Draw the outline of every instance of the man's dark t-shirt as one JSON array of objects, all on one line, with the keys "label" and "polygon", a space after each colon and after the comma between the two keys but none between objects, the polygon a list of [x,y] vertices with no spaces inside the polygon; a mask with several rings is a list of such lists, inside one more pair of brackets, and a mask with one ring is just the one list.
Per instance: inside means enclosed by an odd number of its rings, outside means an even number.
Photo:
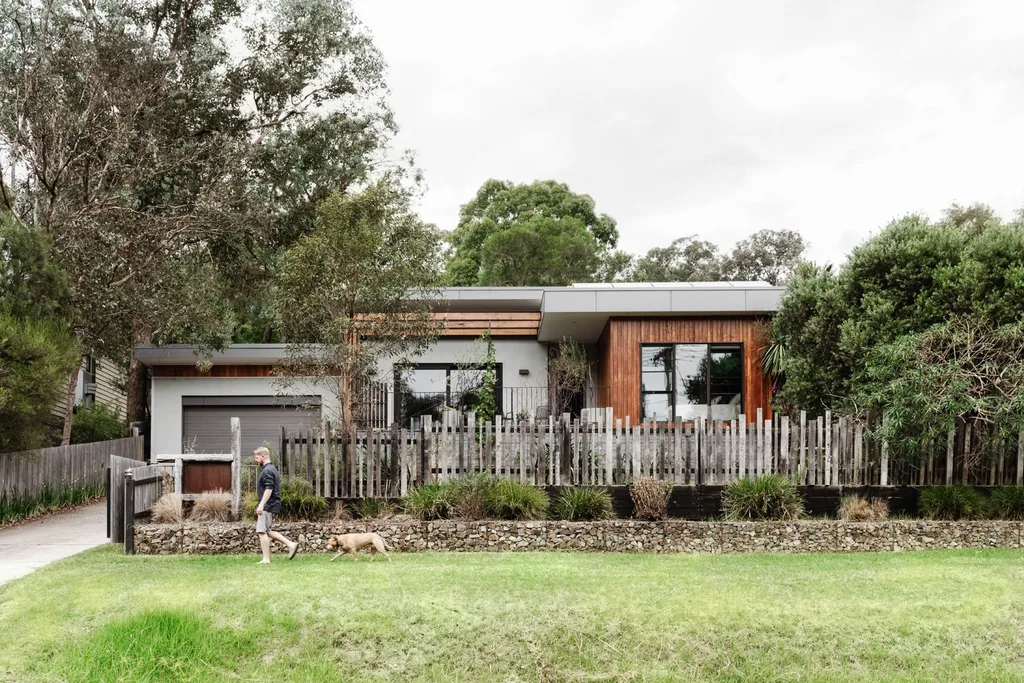
[{"label": "man's dark t-shirt", "polygon": [[279,513],[281,508],[280,485],[280,475],[272,463],[268,462],[263,467],[259,475],[257,491],[258,500],[262,500],[265,490],[270,489],[271,494],[264,507],[265,511],[275,515]]}]

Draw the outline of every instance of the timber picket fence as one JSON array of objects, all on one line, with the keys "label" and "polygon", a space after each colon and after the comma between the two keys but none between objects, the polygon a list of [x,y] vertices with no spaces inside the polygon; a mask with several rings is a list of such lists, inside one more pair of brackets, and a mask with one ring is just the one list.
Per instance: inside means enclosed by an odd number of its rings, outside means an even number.
[{"label": "timber picket fence", "polygon": [[111,455],[138,460],[142,460],[144,451],[144,437],[130,437],[115,440],[48,448],[32,451],[0,454],[0,491],[23,496],[34,496],[39,494],[46,485],[57,490],[93,484],[103,484]]},{"label": "timber picket fence", "polygon": [[591,409],[576,420],[567,415],[540,420],[504,421],[499,415],[492,423],[478,424],[473,413],[448,412],[440,422],[424,416],[417,430],[394,424],[388,429],[357,430],[354,434],[341,434],[325,422],[319,429],[281,434],[279,464],[283,474],[307,479],[319,494],[329,497],[369,497],[404,496],[410,486],[483,473],[543,486],[588,485],[626,485],[642,474],[679,485],[721,485],[739,479],[766,474],[780,474],[800,485],[838,487],[949,484],[995,485],[1024,483],[1024,431],[1016,439],[997,444],[985,459],[978,459],[971,449],[971,429],[968,424],[950,433],[945,443],[932,444],[915,463],[890,458],[888,448],[864,425],[849,417],[836,417],[763,419],[760,410],[754,420],[704,421],[635,424],[615,418],[610,409]]}]

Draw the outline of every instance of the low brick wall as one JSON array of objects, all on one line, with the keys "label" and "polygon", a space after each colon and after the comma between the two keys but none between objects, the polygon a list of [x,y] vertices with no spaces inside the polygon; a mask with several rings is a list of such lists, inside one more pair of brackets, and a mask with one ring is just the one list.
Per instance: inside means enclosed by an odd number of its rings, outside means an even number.
[{"label": "low brick wall", "polygon": [[[766,522],[715,522],[614,520],[598,522],[539,521],[531,522],[482,521],[478,522],[393,520],[368,522],[282,523],[274,527],[289,538],[301,540],[303,552],[325,552],[329,535],[352,532],[377,531],[392,549],[402,552],[429,551],[500,551],[567,550],[614,552],[700,553],[905,551],[927,549],[1024,549],[1024,522],[975,521],[953,522],[923,521],[899,521],[879,523],[851,523],[830,521]],[[135,553],[140,554],[230,554],[258,552],[258,541],[251,523],[183,524],[177,525],[143,524],[135,527]]]}]

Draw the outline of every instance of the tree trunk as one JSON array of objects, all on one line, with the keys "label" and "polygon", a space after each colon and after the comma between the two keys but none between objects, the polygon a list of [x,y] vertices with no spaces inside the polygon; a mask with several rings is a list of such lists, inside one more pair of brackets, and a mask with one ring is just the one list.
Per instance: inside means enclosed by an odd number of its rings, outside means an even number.
[{"label": "tree trunk", "polygon": [[64,424],[61,442],[61,446],[65,446],[69,445],[71,436],[74,406],[79,374],[84,361],[84,357],[80,356],[69,379],[67,395],[66,396]]},{"label": "tree trunk", "polygon": [[127,424],[145,421],[147,409],[148,369],[136,358],[135,345],[149,342],[150,336],[137,328],[133,335],[133,344],[131,349],[127,387],[127,411],[126,420]]}]

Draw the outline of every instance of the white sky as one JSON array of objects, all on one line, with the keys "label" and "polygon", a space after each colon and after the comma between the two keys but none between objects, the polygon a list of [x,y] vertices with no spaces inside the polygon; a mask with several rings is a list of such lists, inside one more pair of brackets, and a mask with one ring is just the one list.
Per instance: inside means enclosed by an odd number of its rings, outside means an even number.
[{"label": "white sky", "polygon": [[395,147],[413,149],[429,187],[420,209],[424,219],[447,229],[455,227],[459,209],[488,177],[524,182],[552,178],[593,197],[599,210],[618,220],[621,248],[637,253],[692,233],[726,247],[760,229],[794,228],[810,241],[813,260],[840,262],[849,249],[896,216],[919,211],[935,217],[952,203],[985,202],[1008,219],[1024,204],[1024,1],[738,2],[625,1],[353,0],[387,60],[391,102],[401,129]]}]

